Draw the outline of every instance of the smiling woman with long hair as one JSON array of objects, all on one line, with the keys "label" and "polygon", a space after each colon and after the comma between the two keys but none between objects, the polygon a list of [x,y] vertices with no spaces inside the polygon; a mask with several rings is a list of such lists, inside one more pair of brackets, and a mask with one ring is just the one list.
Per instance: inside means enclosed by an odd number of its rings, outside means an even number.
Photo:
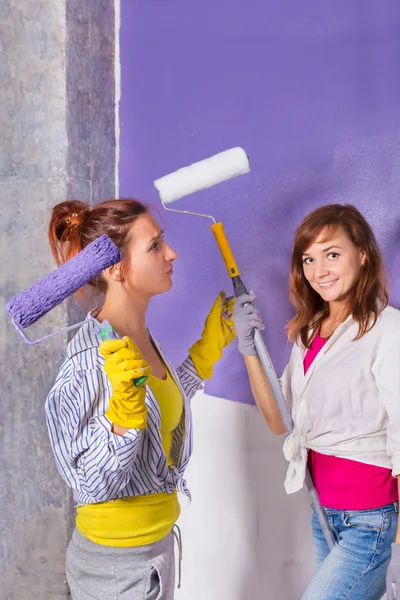
[{"label": "smiling woman with long hair", "polygon": [[[302,600],[378,600],[384,595],[386,572],[390,599],[400,575],[399,563],[400,534],[398,530],[398,486],[396,478],[400,473],[400,311],[388,305],[388,291],[384,264],[372,229],[357,209],[350,205],[333,204],[318,208],[305,217],[295,233],[290,271],[290,298],[296,313],[288,325],[288,335],[293,344],[291,357],[281,379],[282,389],[292,412],[294,430],[285,441],[284,452],[289,464],[285,485],[287,493],[294,493],[303,487],[307,461],[336,542],[330,552],[315,513],[312,519],[316,569],[315,575]],[[260,326],[261,319],[254,305],[254,295],[245,295],[237,299],[234,315],[240,350],[244,356],[255,400],[272,432],[279,435],[285,431],[276,403],[252,342],[252,325],[250,317],[244,324],[242,309],[247,305],[248,315],[253,314],[254,326]]]}]

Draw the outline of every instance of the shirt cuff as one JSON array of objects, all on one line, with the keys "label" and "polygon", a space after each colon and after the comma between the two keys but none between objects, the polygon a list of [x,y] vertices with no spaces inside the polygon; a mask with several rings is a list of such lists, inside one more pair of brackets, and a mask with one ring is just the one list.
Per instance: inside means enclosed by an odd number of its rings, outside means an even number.
[{"label": "shirt cuff", "polygon": [[186,374],[192,378],[196,380],[199,385],[203,383],[203,380],[198,373],[194,365],[192,358],[189,355],[180,366],[180,369]]}]

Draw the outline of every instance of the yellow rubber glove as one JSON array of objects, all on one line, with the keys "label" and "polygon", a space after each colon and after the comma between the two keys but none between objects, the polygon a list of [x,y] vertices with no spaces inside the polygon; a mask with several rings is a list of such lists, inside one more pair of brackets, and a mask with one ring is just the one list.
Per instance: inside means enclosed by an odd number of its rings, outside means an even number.
[{"label": "yellow rubber glove", "polygon": [[103,341],[98,350],[105,359],[104,369],[111,383],[113,392],[109,402],[109,407],[105,413],[112,423],[128,429],[134,428],[143,430],[147,425],[147,408],[145,403],[146,391],[146,386],[136,387],[134,380],[142,376],[149,376],[152,371],[151,367],[146,363],[139,349],[128,336],[122,339]]},{"label": "yellow rubber glove", "polygon": [[201,338],[189,349],[189,353],[192,359],[197,372],[202,379],[208,379],[212,377],[214,364],[221,358],[223,348],[232,342],[236,336],[234,323],[232,318],[235,300],[235,298],[226,299],[226,292],[220,292],[217,297],[207,317]]}]

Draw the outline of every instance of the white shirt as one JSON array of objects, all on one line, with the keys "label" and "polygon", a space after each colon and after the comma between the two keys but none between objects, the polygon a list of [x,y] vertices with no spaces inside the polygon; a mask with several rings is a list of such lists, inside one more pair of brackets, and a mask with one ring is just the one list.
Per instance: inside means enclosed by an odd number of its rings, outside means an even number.
[{"label": "white shirt", "polygon": [[294,429],[284,443],[284,453],[289,463],[285,485],[287,493],[294,493],[303,486],[307,461],[307,448],[320,453],[392,469],[393,476],[400,475],[400,311],[388,305],[382,312],[373,328],[360,339],[353,341],[358,333],[358,324],[351,316],[339,326],[318,354],[304,376],[303,360],[306,350],[300,342],[294,344],[289,362],[281,378],[283,392],[292,412]]}]

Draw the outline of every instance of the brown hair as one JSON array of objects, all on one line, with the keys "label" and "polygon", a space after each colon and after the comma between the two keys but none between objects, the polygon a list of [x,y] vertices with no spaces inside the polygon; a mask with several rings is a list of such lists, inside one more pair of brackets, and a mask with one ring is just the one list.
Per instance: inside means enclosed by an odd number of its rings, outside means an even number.
[{"label": "brown hair", "polygon": [[[53,208],[48,231],[50,245],[52,253],[58,266],[75,256],[89,244],[105,233],[116,245],[122,253],[127,242],[130,228],[134,221],[140,216],[149,212],[148,206],[132,199],[118,199],[105,201],[92,207],[81,201],[74,200],[62,202]],[[106,286],[104,279],[100,276],[88,283],[100,292],[105,292]],[[123,259],[121,263],[121,269],[123,270]]]},{"label": "brown hair", "polygon": [[374,326],[380,313],[387,304],[389,292],[386,277],[386,268],[372,229],[360,212],[352,205],[329,204],[316,209],[307,215],[296,230],[292,253],[290,279],[290,299],[297,313],[287,326],[289,340],[293,342],[300,339],[304,346],[308,348],[317,330],[329,314],[329,305],[310,285],[303,274],[303,254],[325,227],[331,231],[341,226],[354,245],[365,253],[365,263],[360,272],[359,277],[349,297],[349,312],[359,324],[359,330],[356,339],[360,338]]}]

